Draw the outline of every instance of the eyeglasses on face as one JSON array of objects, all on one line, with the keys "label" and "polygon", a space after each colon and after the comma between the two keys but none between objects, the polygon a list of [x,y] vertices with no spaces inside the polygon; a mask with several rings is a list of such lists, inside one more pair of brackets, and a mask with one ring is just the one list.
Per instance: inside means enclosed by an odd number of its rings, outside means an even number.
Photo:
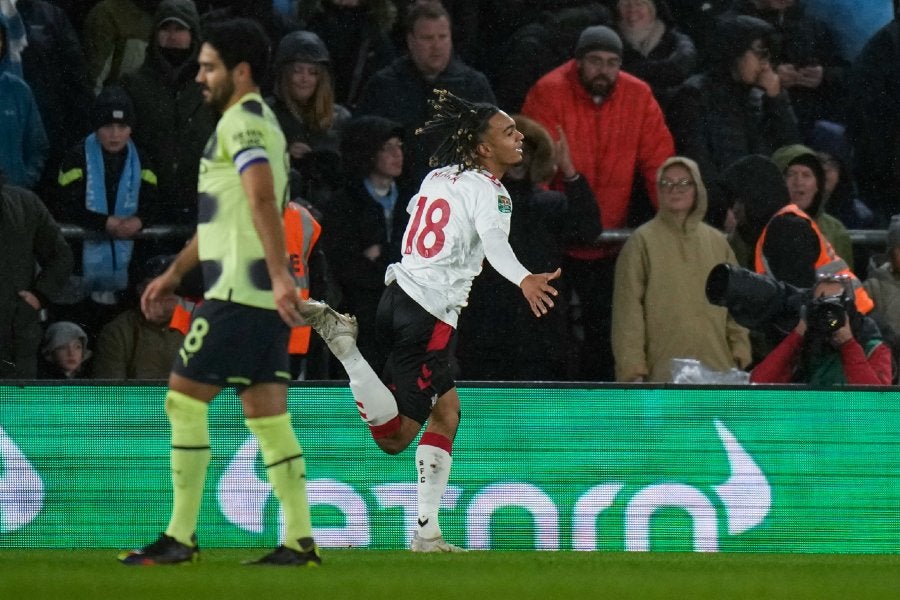
[{"label": "eyeglasses on face", "polygon": [[695,185],[695,182],[685,178],[675,181],[667,179],[660,179],[659,186],[661,190],[672,192],[672,191],[679,192],[683,192],[689,189]]}]

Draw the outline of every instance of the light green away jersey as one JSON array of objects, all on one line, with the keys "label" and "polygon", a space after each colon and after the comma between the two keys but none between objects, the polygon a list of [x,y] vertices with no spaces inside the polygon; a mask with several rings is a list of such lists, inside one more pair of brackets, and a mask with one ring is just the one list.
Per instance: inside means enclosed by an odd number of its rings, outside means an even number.
[{"label": "light green away jersey", "polygon": [[257,307],[274,309],[275,305],[263,249],[252,220],[249,201],[241,185],[241,174],[244,169],[260,162],[269,162],[274,178],[274,187],[280,215],[287,200],[288,190],[288,163],[285,138],[274,114],[258,93],[248,93],[224,112],[201,157],[198,185],[198,222],[197,233],[205,287],[205,298],[230,301]]}]

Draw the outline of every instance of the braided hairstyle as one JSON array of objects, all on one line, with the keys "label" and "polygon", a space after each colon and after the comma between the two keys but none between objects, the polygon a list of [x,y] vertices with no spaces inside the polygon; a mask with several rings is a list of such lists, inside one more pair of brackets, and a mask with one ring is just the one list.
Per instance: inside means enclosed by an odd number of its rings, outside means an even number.
[{"label": "braided hairstyle", "polygon": [[457,165],[460,172],[477,168],[477,147],[482,135],[487,129],[489,119],[501,109],[489,103],[473,103],[458,97],[444,89],[433,89],[435,98],[428,100],[433,112],[431,119],[415,131],[417,136],[425,133],[438,132],[444,134],[444,139],[429,159],[429,165],[433,168],[449,165]]}]

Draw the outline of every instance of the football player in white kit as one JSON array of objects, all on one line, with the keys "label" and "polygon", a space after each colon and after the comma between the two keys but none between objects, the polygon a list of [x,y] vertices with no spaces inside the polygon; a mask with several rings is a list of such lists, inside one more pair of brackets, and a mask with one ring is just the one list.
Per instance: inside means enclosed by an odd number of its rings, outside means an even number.
[{"label": "football player in white kit", "polygon": [[509,194],[500,180],[508,169],[522,160],[522,136],[513,119],[494,105],[470,103],[442,90],[435,90],[436,98],[431,102],[434,114],[421,131],[446,131],[446,139],[431,158],[432,166],[443,165],[428,174],[407,207],[411,217],[404,234],[402,259],[388,268],[375,322],[380,342],[386,349],[384,365],[369,365],[356,348],[356,321],[314,301],[300,308],[309,323],[317,329],[346,370],[357,406],[379,448],[392,455],[405,450],[427,421],[416,451],[418,518],[410,549],[419,552],[454,552],[462,549],[445,541],[438,523],[438,508],[449,479],[452,444],[460,421],[460,401],[451,372],[449,346],[474,278],[480,273],[485,256],[499,273],[521,289],[536,318],[552,309],[557,290],[549,283],[560,276],[561,271],[532,275],[518,260],[508,242],[512,205]]}]

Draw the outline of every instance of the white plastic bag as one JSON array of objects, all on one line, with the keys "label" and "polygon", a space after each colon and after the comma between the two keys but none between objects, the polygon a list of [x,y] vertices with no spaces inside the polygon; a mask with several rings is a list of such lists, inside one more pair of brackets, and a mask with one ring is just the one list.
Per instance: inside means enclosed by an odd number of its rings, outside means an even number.
[{"label": "white plastic bag", "polygon": [[672,382],[678,384],[709,384],[738,385],[749,384],[749,373],[736,368],[723,372],[710,369],[697,360],[677,358],[671,361]]}]

